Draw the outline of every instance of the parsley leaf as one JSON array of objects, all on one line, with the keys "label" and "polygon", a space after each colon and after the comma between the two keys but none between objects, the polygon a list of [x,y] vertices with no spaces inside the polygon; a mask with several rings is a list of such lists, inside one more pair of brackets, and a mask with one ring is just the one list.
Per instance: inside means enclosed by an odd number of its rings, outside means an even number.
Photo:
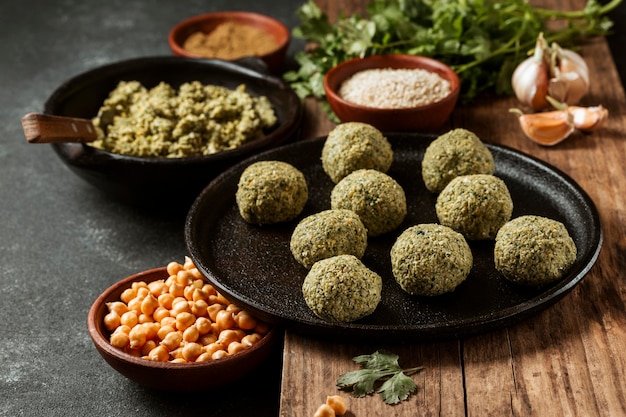
[{"label": "parsley leaf", "polygon": [[398,362],[399,357],[395,354],[383,350],[379,350],[369,355],[362,355],[354,357],[353,361],[361,366],[360,370],[346,372],[339,377],[337,381],[337,387],[342,390],[351,391],[354,397],[362,397],[375,392],[380,394],[385,403],[390,404],[395,404],[408,398],[410,394],[416,390],[416,385],[409,375],[424,369],[420,367],[406,369],[402,369]]}]

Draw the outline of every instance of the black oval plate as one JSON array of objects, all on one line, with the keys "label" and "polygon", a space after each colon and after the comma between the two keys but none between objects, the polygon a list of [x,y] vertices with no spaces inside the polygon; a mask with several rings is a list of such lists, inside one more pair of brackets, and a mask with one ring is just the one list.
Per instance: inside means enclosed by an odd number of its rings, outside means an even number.
[{"label": "black oval plate", "polygon": [[[394,150],[394,161],[388,173],[402,185],[407,195],[408,213],[404,223],[394,232],[370,240],[362,262],[383,277],[382,301],[373,314],[357,322],[343,324],[329,323],[315,316],[306,305],[301,292],[301,285],[307,270],[295,261],[289,249],[289,240],[296,223],[305,216],[330,208],[330,194],[333,184],[321,167],[320,156],[325,137],[284,146],[245,161],[216,178],[197,198],[188,214],[185,226],[185,239],[191,257],[201,271],[225,296],[264,319],[313,336],[357,340],[397,341],[430,340],[464,336],[507,326],[547,307],[562,297],[583,279],[597,259],[602,243],[602,232],[596,208],[586,193],[568,176],[552,166],[532,157],[502,146],[489,146],[496,163],[496,174],[508,185],[514,204],[513,217],[528,214],[542,215],[563,222],[577,245],[578,251],[576,262],[564,279],[548,287],[537,289],[524,288],[506,281],[493,267],[493,242],[469,242],[474,256],[474,266],[468,278],[453,293],[433,298],[411,296],[402,291],[391,274],[389,251],[396,238],[405,228],[418,223],[436,223],[435,202],[437,197],[425,188],[421,175],[421,162],[424,150],[433,137],[420,135],[387,134]],[[298,219],[286,224],[261,227],[247,224],[239,214],[235,199],[238,180],[244,168],[256,160],[281,160],[291,163],[303,172],[309,184],[309,199],[304,211]]]}]

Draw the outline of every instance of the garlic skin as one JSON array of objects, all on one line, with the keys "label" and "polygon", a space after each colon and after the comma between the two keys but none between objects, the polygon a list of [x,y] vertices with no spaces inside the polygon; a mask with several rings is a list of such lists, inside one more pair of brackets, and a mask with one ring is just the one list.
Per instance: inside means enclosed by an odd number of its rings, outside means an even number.
[{"label": "garlic skin", "polygon": [[544,56],[543,36],[537,42],[533,56],[526,59],[517,66],[512,76],[512,86],[518,100],[524,104],[529,106],[534,110],[540,110],[547,107],[548,103],[546,97],[548,95],[549,73],[549,68]]},{"label": "garlic skin", "polygon": [[561,102],[571,105],[577,104],[580,100],[587,92],[589,88],[589,70],[587,64],[580,55],[573,51],[561,48],[557,44],[553,44],[552,49],[552,55],[550,63],[550,68],[551,76],[548,88],[548,95]]}]

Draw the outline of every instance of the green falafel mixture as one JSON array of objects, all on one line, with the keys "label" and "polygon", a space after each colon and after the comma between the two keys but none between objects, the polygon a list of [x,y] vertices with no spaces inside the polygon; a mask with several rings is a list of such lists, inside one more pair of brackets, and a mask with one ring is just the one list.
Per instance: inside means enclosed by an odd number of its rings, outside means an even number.
[{"label": "green falafel mixture", "polygon": [[495,164],[492,154],[476,134],[465,129],[459,128],[450,131],[438,137],[427,147],[422,162],[422,176],[427,189],[435,194],[441,192],[450,181],[457,176],[475,174],[493,174],[495,170]]},{"label": "green falafel mixture", "polygon": [[466,239],[475,240],[487,240],[494,239],[499,229],[511,218],[513,207],[512,199],[507,186],[502,179],[492,175],[479,174],[456,177],[445,187],[439,195],[436,202],[436,213],[440,223],[462,234]]},{"label": "green falafel mixture", "polygon": [[353,322],[373,313],[381,300],[382,278],[363,264],[359,259],[352,255],[340,255],[321,260],[314,264],[303,282],[302,291],[305,301],[314,314],[323,319],[333,322]]},{"label": "green falafel mixture", "polygon": [[445,226],[434,224],[420,224],[407,229],[398,237],[391,250],[392,271],[396,280],[403,290],[413,295],[430,296],[435,296],[451,292],[466,279],[473,265],[473,256],[468,244],[462,235]]},{"label": "green falafel mixture", "polygon": [[368,236],[373,237],[389,232],[397,228],[403,221],[407,213],[406,195],[403,189],[395,180],[385,173],[370,169],[362,169],[351,173],[334,186],[331,192],[331,208],[351,210],[358,214],[368,231]]},{"label": "green falafel mixture", "polygon": [[526,215],[514,219],[506,223],[498,232],[495,240],[494,253],[495,268],[506,278],[510,281],[529,286],[538,286],[555,282],[562,278],[574,263],[576,259],[577,249],[564,224],[558,221],[536,215]]},{"label": "green falafel mixture", "polygon": [[356,122],[347,122],[336,126],[328,135],[323,147],[321,159],[323,169],[335,184],[352,172],[361,169],[373,169],[383,172],[387,172],[393,162],[393,153],[390,143],[379,130],[368,124]]},{"label": "green falafel mixture", "polygon": [[309,216],[300,221],[292,233],[290,244],[290,249],[295,259],[307,269],[319,260],[342,254],[350,254],[360,259],[364,254],[367,247],[367,230],[358,215],[350,210],[326,210]]},{"label": "green falafel mixture", "polygon": [[236,201],[240,214],[247,222],[260,225],[271,224],[293,220],[301,213],[308,199],[308,188],[306,180],[301,171],[286,162],[278,161],[260,161],[252,164],[245,169],[241,175],[236,193]]}]

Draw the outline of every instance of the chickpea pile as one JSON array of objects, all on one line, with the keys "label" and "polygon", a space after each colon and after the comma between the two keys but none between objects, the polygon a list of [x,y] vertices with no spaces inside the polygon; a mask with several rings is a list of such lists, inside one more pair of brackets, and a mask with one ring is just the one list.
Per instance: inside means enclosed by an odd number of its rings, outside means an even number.
[{"label": "chickpea pile", "polygon": [[132,355],[155,361],[178,363],[198,362],[214,360],[246,350],[262,339],[269,330],[269,326],[233,304],[216,291],[214,287],[206,282],[190,258],[186,257],[184,264],[171,262],[166,266],[169,277],[165,280],[157,280],[149,283],[135,282],[121,294],[120,300],[107,303],[108,312],[104,318],[105,327],[111,332],[110,341],[112,346],[119,348]]}]

